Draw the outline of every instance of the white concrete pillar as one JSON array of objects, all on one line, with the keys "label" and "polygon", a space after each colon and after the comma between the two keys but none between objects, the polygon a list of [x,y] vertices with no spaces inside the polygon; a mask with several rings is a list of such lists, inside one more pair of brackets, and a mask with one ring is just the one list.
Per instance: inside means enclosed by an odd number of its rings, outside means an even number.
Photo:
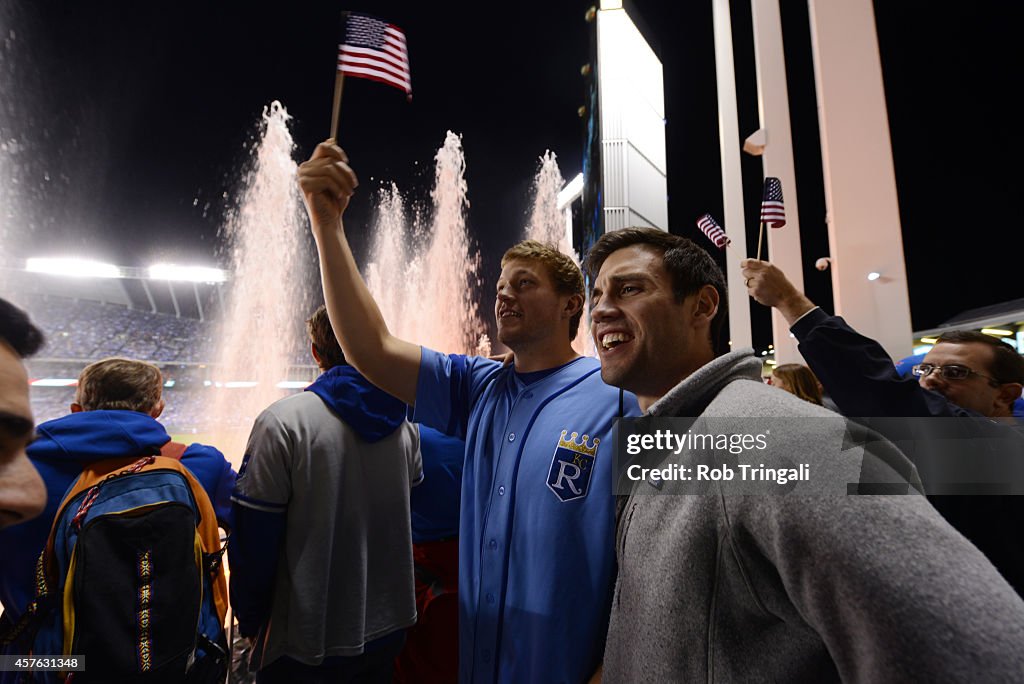
[{"label": "white concrete pillar", "polygon": [[[760,122],[765,136],[765,148],[762,156],[764,177],[775,176],[782,182],[787,225],[778,229],[764,228],[769,260],[783,270],[797,288],[803,290],[802,264],[797,197],[797,185],[795,175],[781,21],[778,0],[751,0]],[[772,316],[775,357],[778,363],[803,362],[790,335],[787,323],[777,311],[773,309]]]},{"label": "white concrete pillar", "polygon": [[713,14],[714,34],[724,215],[722,224],[732,243],[725,251],[729,314],[730,348],[752,346],[750,302],[738,264],[747,254],[740,150],[732,34],[729,0],[713,0]]},{"label": "white concrete pillar", "polygon": [[[835,311],[860,332],[879,341],[896,360],[912,353],[912,332],[898,200],[884,90],[872,0],[808,0],[821,142]],[[867,280],[870,273],[879,274],[874,281]]]}]

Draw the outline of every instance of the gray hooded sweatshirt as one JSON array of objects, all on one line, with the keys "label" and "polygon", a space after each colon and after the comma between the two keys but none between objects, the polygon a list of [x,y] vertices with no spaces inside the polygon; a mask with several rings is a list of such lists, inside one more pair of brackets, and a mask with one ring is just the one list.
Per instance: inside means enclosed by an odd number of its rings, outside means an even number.
[{"label": "gray hooded sweatshirt", "polygon": [[738,495],[713,482],[705,494],[673,494],[673,483],[636,482],[623,510],[617,533],[618,574],[606,644],[604,682],[759,682],[1024,681],[1024,603],[984,556],[939,516],[922,495],[845,495],[845,489],[821,493],[821,481],[856,482],[859,474],[883,478],[908,464],[891,445],[870,442],[867,447],[837,449],[844,423],[832,413],[760,382],[761,361],[744,349],[719,358],[690,375],[648,410],[655,417],[696,416],[709,421],[734,421],[737,432],[771,432],[768,449],[757,456],[765,465],[807,463],[820,482],[813,492],[778,495]]}]

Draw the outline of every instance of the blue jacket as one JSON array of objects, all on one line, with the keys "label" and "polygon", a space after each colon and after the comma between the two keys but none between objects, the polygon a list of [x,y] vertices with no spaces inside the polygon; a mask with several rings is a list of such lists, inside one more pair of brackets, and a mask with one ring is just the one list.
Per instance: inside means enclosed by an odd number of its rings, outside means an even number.
[{"label": "blue jacket", "polygon": [[[146,414],[125,410],[99,410],[74,413],[37,426],[39,439],[27,448],[28,456],[42,477],[47,490],[47,503],[43,513],[33,520],[0,530],[0,558],[4,558],[0,571],[0,598],[10,618],[17,620],[34,594],[33,575],[36,561],[44,546],[61,500],[87,464],[102,459],[156,454],[171,439],[162,425]],[[230,494],[234,485],[235,473],[220,451],[211,446],[191,444],[180,459],[200,482],[210,497],[222,526],[231,527]]]},{"label": "blue jacket", "polygon": [[410,499],[412,524],[412,537],[414,544],[456,537],[458,535],[462,474],[465,457],[465,441],[448,436],[423,424],[419,426],[423,473],[423,482],[412,490]]}]

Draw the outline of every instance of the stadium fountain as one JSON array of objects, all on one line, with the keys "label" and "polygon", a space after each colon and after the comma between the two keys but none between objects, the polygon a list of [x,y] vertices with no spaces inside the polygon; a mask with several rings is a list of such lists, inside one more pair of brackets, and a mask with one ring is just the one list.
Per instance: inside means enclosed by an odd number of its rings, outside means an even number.
[{"label": "stadium fountain", "polygon": [[304,346],[303,315],[314,300],[308,286],[307,272],[313,262],[295,178],[297,166],[291,155],[295,146],[288,128],[289,115],[284,107],[276,101],[263,111],[259,139],[250,147],[251,167],[244,179],[243,190],[222,231],[226,242],[232,279],[218,325],[213,373],[214,397],[211,414],[216,443],[236,466],[241,462],[247,435],[257,414],[288,391],[280,387]]},{"label": "stadium fountain", "polygon": [[[233,274],[219,325],[211,381],[215,395],[210,416],[214,434],[210,438],[238,468],[253,421],[266,406],[314,378],[317,371],[309,366],[304,320],[321,297],[310,286],[315,260],[295,178],[296,168],[286,109],[275,101],[263,114],[259,139],[251,146],[252,168],[245,177],[240,197],[223,230]],[[408,210],[396,185],[380,190],[366,279],[393,334],[445,352],[489,354],[490,348],[476,301],[479,284],[480,255],[472,248],[466,227],[467,191],[464,156],[460,138],[450,131],[435,157],[435,174],[430,215]]]},{"label": "stadium fountain", "polygon": [[[532,210],[525,229],[525,239],[531,239],[556,246],[560,251],[571,256],[574,262],[579,266],[580,260],[569,240],[566,230],[566,220],[563,211],[558,208],[558,194],[565,184],[557,163],[557,156],[549,150],[540,158],[538,168],[532,184],[533,200]],[[593,356],[597,356],[590,336],[587,316],[583,315],[579,329],[572,346],[578,353]]]},{"label": "stadium fountain", "polygon": [[472,249],[466,227],[467,187],[465,176],[466,164],[460,137],[450,131],[435,157],[434,185],[431,194],[433,213],[426,221],[419,212],[413,212],[413,220],[409,223],[401,194],[394,184],[380,191],[369,264],[366,270],[367,283],[392,333],[400,337],[446,353],[490,353],[490,343],[483,330],[476,297],[480,284],[480,256]]}]

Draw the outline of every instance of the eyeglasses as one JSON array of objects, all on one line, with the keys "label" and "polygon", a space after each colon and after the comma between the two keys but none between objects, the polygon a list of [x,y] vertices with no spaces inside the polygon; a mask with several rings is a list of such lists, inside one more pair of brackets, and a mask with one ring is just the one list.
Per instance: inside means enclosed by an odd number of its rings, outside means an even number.
[{"label": "eyeglasses", "polygon": [[912,372],[915,377],[925,377],[937,371],[944,379],[956,381],[963,380],[972,375],[976,375],[986,379],[995,384],[1002,384],[997,380],[989,376],[978,373],[965,365],[954,364],[939,366],[931,364],[919,364],[912,367]]}]

